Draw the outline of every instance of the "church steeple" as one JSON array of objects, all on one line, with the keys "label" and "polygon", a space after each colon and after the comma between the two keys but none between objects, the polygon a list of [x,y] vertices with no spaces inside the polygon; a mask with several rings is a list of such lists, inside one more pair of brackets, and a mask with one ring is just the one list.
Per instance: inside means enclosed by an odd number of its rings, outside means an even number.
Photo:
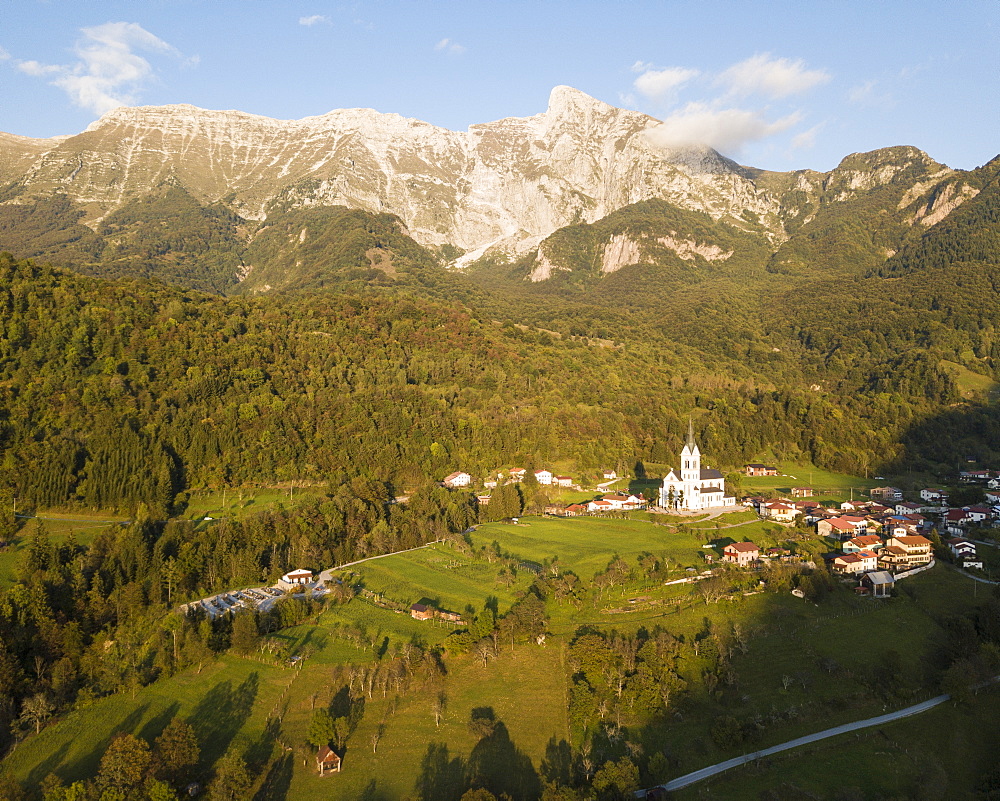
[{"label": "church steeple", "polygon": [[695,447],[695,441],[693,427],[693,421],[691,417],[689,417],[689,424],[687,436],[686,441],[686,446],[693,451]]}]

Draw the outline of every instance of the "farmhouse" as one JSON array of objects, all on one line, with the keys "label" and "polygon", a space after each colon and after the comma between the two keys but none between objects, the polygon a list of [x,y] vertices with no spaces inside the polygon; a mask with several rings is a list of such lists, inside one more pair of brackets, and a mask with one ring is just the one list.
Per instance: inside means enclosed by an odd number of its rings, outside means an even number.
[{"label": "farmhouse", "polygon": [[903,492],[898,488],[890,486],[871,488],[869,495],[872,499],[876,499],[894,501],[901,501],[903,498]]},{"label": "farmhouse", "polygon": [[305,569],[296,569],[282,576],[280,582],[288,588],[296,588],[310,583],[313,579],[312,571]]},{"label": "farmhouse", "polygon": [[420,603],[413,603],[410,608],[410,616],[416,620],[425,620],[432,619],[435,613],[434,609],[428,605]]},{"label": "farmhouse", "polygon": [[511,482],[518,483],[522,482],[526,474],[526,468],[515,467],[510,469],[508,473]]},{"label": "farmhouse", "polygon": [[813,496],[814,492],[811,487],[793,487],[791,490],[791,494],[793,498],[808,498]]},{"label": "farmhouse", "polygon": [[700,452],[694,438],[693,426],[690,420],[686,442],[680,456],[681,467],[676,470],[672,468],[664,479],[660,492],[659,506],[690,511],[718,507],[736,507],[736,498],[725,494],[724,477],[720,471],[701,467]]},{"label": "farmhouse", "polygon": [[617,479],[618,477],[616,470],[612,469],[606,469],[602,471],[603,479],[610,480]]},{"label": "farmhouse", "polygon": [[564,487],[573,487],[573,478],[569,476],[554,476],[553,481],[557,486]]},{"label": "farmhouse", "polygon": [[727,545],[723,548],[723,560],[741,566],[746,566],[751,564],[759,558],[759,548],[755,544],[747,542],[740,542]]},{"label": "farmhouse", "polygon": [[316,758],[319,775],[322,776],[329,772],[335,772],[339,773],[341,769],[341,759],[328,745],[324,745],[319,751]]},{"label": "farmhouse", "polygon": [[553,482],[553,474],[548,470],[544,469],[534,470],[534,476],[537,482],[541,485],[551,485]]},{"label": "farmhouse", "polygon": [[757,476],[776,476],[778,473],[777,468],[758,463],[751,463],[744,466],[745,475],[750,477]]},{"label": "farmhouse", "polygon": [[457,488],[470,486],[472,478],[470,474],[463,472],[454,472],[444,478],[443,483],[446,487],[453,488]]}]

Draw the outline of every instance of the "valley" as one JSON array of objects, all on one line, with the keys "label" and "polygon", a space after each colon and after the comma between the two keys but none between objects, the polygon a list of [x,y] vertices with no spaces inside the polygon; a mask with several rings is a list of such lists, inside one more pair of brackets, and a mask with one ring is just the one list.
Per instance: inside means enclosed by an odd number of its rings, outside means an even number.
[{"label": "valley", "polygon": [[[889,598],[873,598],[833,572],[830,541],[809,523],[768,519],[767,506],[808,485],[830,513],[890,482],[910,501],[925,487],[947,486],[957,511],[978,507],[987,497],[962,472],[1000,469],[1000,160],[958,171],[909,146],[849,154],[831,171],[770,172],[739,164],[708,148],[663,148],[651,134],[658,121],[557,86],[544,113],[449,131],[395,115],[352,109],[292,122],[178,106],[115,109],[82,133],[49,141],[0,136],[0,629],[0,796],[45,801],[176,800],[192,782],[208,798],[272,801],[309,796],[376,801],[612,801],[722,760],[949,692],[954,700],[922,715],[774,756],[674,793],[673,798],[820,799],[988,798],[998,783],[988,750],[998,693],[977,681],[999,672],[1000,598],[989,584],[999,556],[987,545],[980,576],[950,563],[944,518],[925,527],[935,566],[900,580]],[[737,504],[682,516],[661,509],[564,518],[545,513],[593,500],[607,470],[622,478],[615,487],[655,501],[685,442],[695,439]],[[273,586],[294,567],[330,577],[322,597],[290,595],[251,612],[180,615],[181,606],[247,587]],[[581,490],[539,485],[535,468],[573,476]],[[489,491],[485,478],[519,464],[528,478]],[[315,754],[325,747],[341,759],[341,771],[319,776]],[[726,545],[758,549],[752,564],[728,564]],[[745,465],[774,465],[776,475],[745,476]],[[442,477],[463,470],[470,484],[449,489]],[[136,776],[120,769],[122,751],[144,767]],[[983,524],[973,534],[990,543],[997,530]]]}]

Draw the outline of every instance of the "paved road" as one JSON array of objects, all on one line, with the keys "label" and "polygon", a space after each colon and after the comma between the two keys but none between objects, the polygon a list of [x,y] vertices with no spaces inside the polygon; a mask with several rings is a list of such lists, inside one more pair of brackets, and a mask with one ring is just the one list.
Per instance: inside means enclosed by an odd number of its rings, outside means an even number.
[{"label": "paved road", "polygon": [[[659,787],[669,791],[680,789],[735,767],[787,750],[845,733],[879,725],[924,712],[941,704],[950,699],[950,695],[945,694],[937,696],[926,701],[888,714],[827,729],[811,735],[807,735],[775,746],[728,760],[690,773],[674,779]],[[645,798],[648,790],[641,790],[636,793],[636,798]]]},{"label": "paved road", "polygon": [[364,563],[372,560],[379,559],[426,548],[439,542],[438,540],[413,548],[385,554],[368,557],[324,570],[318,576],[315,583],[315,587],[323,587],[326,581],[331,580],[333,572],[341,570],[345,568]]}]

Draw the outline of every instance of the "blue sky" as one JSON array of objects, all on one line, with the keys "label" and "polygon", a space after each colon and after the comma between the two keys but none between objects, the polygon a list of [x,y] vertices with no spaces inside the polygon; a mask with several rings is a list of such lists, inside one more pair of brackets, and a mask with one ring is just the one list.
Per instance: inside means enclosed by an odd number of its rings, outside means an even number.
[{"label": "blue sky", "polygon": [[660,132],[667,142],[702,141],[745,164],[770,169],[831,169],[848,153],[901,144],[914,145],[952,167],[971,169],[1000,153],[1000,4],[997,0],[825,2],[570,2],[543,0],[528,3],[426,0],[344,3],[309,0],[270,3],[263,0],[0,0],[0,130],[37,138],[78,132],[112,106],[182,103],[290,119],[325,113],[335,108],[370,107],[462,131],[470,124],[543,112],[552,86],[567,84],[609,103],[636,109],[666,121]]}]

